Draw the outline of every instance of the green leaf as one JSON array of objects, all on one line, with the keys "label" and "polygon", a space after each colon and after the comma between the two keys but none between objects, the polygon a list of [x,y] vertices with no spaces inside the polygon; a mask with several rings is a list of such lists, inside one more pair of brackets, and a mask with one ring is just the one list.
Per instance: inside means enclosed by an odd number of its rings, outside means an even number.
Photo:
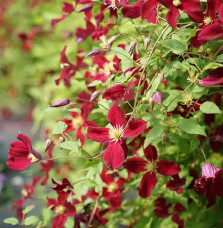
[{"label": "green leaf", "polygon": [[125,178],[123,179],[127,179],[128,175],[128,171],[125,169],[123,169],[123,170],[119,172],[120,177]]},{"label": "green leaf", "polygon": [[198,138],[192,138],[190,141],[190,151],[192,152],[197,150],[200,144],[200,142]]},{"label": "green leaf", "polygon": [[102,81],[98,80],[96,80],[94,81],[87,86],[92,87],[102,84]]},{"label": "green leaf", "polygon": [[146,147],[151,143],[158,138],[160,138],[161,141],[162,132],[163,134],[164,127],[160,125],[156,125],[158,126],[153,127],[146,136],[146,141],[145,139],[144,147]]},{"label": "green leaf", "polygon": [[219,62],[223,62],[223,54],[222,54],[218,56],[217,57],[216,61]]},{"label": "green leaf", "polygon": [[180,120],[179,121],[179,126],[181,130],[187,133],[192,134],[197,134],[205,136],[207,136],[203,128],[193,119],[182,119]]},{"label": "green leaf", "polygon": [[77,142],[71,141],[66,141],[60,144],[60,146],[61,148],[66,149],[72,151],[78,152],[79,148]]},{"label": "green leaf", "polygon": [[35,205],[31,205],[27,206],[25,209],[24,208],[22,212],[24,213],[22,214],[26,214],[33,210],[35,207]]},{"label": "green leaf", "polygon": [[217,105],[213,102],[207,101],[208,102],[204,102],[200,107],[200,110],[204,113],[209,114],[213,114],[218,113],[216,114],[221,114],[221,111]]},{"label": "green leaf", "polygon": [[64,122],[60,121],[56,123],[53,128],[53,134],[60,134],[65,130],[67,129],[67,124]]},{"label": "green leaf", "polygon": [[169,49],[174,53],[180,55],[186,52],[187,48],[185,44],[175,39],[167,39],[169,40],[161,41],[161,44],[165,47]]},{"label": "green leaf", "polygon": [[9,218],[7,218],[2,221],[7,224],[15,225],[19,224],[19,222],[17,218],[11,217]]},{"label": "green leaf", "polygon": [[215,69],[219,67],[222,67],[223,65],[215,62],[212,62],[208,64],[203,68],[203,71],[211,69]]},{"label": "green leaf", "polygon": [[28,225],[26,226],[30,225],[35,224],[39,221],[39,218],[36,216],[28,216],[30,217],[26,217],[24,221],[24,225]]},{"label": "green leaf", "polygon": [[147,100],[152,97],[153,93],[156,92],[157,89],[160,83],[163,76],[162,74],[158,74],[154,80],[153,80],[152,84],[151,89],[147,92],[146,97]]}]

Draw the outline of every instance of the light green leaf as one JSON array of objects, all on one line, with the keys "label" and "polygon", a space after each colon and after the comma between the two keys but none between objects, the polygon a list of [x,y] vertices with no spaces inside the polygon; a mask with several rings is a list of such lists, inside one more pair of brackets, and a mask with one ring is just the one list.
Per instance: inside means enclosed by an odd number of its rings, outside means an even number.
[{"label": "light green leaf", "polygon": [[35,207],[35,205],[31,205],[27,206],[25,209],[24,208],[22,212],[24,213],[22,214],[26,214],[33,210]]},{"label": "light green leaf", "polygon": [[222,67],[223,65],[219,63],[213,62],[212,62],[208,64],[203,68],[203,71],[211,69],[215,69],[219,67]]},{"label": "light green leaf", "polygon": [[218,56],[216,60],[218,62],[223,62],[223,54],[222,54]]},{"label": "light green leaf", "polygon": [[65,130],[67,129],[67,124],[64,122],[60,121],[56,123],[53,128],[53,134],[60,134]]},{"label": "light green leaf", "polygon": [[163,76],[160,72],[160,75],[159,73],[153,81],[152,84],[151,89],[147,92],[146,97],[147,100],[152,97],[153,93],[156,92],[157,89],[160,83]]},{"label": "light green leaf", "polygon": [[2,221],[7,224],[15,225],[19,224],[19,222],[17,218],[11,217],[9,218],[7,218]]},{"label": "light green leaf", "polygon": [[214,114],[216,113],[221,114],[221,111],[217,105],[213,102],[207,101],[208,102],[204,102],[200,107],[200,109],[203,113],[210,114]]},{"label": "light green leaf", "polygon": [[24,225],[28,225],[26,226],[30,225],[35,224],[39,221],[39,218],[36,216],[28,216],[30,217],[26,217],[24,221]]},{"label": "light green leaf", "polygon": [[169,49],[174,53],[180,55],[186,52],[187,50],[187,48],[185,44],[175,39],[167,39],[169,40],[161,41],[161,44],[165,47]]},{"label": "light green leaf", "polygon": [[102,81],[98,80],[96,80],[94,81],[87,86],[92,87],[102,84]]},{"label": "light green leaf", "polygon": [[127,179],[128,175],[128,171],[125,169],[123,169],[123,170],[119,172],[120,177],[125,178],[123,179]]},{"label": "light green leaf", "polygon": [[146,147],[151,143],[158,138],[160,138],[160,140],[164,129],[164,127],[160,125],[156,125],[158,126],[153,127],[146,136],[146,141],[145,139],[144,147]]},{"label": "light green leaf", "polygon": [[66,141],[60,144],[60,146],[61,148],[66,149],[72,151],[78,152],[79,147],[78,146],[77,142],[71,141]]},{"label": "light green leaf", "polygon": [[180,120],[179,121],[179,126],[181,130],[187,133],[192,134],[197,134],[205,136],[207,136],[203,128],[193,119],[182,119]]}]

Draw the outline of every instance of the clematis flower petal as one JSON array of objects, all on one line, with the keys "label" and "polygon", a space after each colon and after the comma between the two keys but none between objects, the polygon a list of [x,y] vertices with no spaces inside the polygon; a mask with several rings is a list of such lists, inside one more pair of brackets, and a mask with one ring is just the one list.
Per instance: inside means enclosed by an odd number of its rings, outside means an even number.
[{"label": "clematis flower petal", "polygon": [[143,177],[140,183],[139,195],[142,197],[146,198],[150,196],[152,191],[154,188],[156,184],[156,177],[155,173],[151,172],[147,172]]},{"label": "clematis flower petal", "polygon": [[124,132],[124,138],[128,138],[137,137],[139,135],[145,130],[147,123],[146,121],[137,119],[132,119],[128,124],[125,129]]},{"label": "clematis flower petal", "polygon": [[177,163],[176,163],[172,161],[164,160],[160,160],[162,161],[157,162],[157,172],[163,175],[170,176],[172,176],[179,173],[180,172],[180,168],[178,167]]},{"label": "clematis flower petal", "polygon": [[111,100],[116,102],[123,101],[123,100],[126,101],[132,100],[134,97],[134,93],[132,89],[122,85],[123,84],[118,84],[110,88],[105,90],[104,94],[102,96],[103,99]]},{"label": "clematis flower petal", "polygon": [[142,1],[138,1],[140,2],[136,2],[133,6],[124,6],[122,9],[122,13],[124,17],[128,17],[129,18],[134,19],[140,16],[140,7],[141,9],[140,5],[142,4]]},{"label": "clematis flower petal", "polygon": [[91,139],[97,142],[108,142],[110,141],[109,136],[109,129],[104,127],[88,127],[88,131],[87,132],[86,137]]},{"label": "clematis flower petal", "polygon": [[107,170],[105,166],[104,165],[102,172],[100,176],[103,182],[107,184],[114,182],[114,177],[110,174],[107,173]]},{"label": "clematis flower petal", "polygon": [[144,150],[144,154],[146,158],[150,161],[156,161],[157,159],[157,151],[155,147],[151,145],[148,145]]},{"label": "clematis flower petal", "polygon": [[178,8],[173,6],[172,8],[171,6],[166,16],[166,19],[169,24],[172,28],[176,29],[177,25],[177,19],[179,18],[180,14]]},{"label": "clematis flower petal", "polygon": [[211,72],[208,76],[204,78],[199,81],[199,84],[206,87],[219,84],[223,84],[223,77],[222,73],[223,71],[223,67],[220,67]]},{"label": "clematis flower petal", "polygon": [[124,152],[122,148],[120,143],[116,142],[118,143],[110,143],[106,149],[104,153],[103,158],[104,162],[113,170],[121,165],[122,165],[125,160],[125,157]]},{"label": "clematis flower petal", "polygon": [[123,165],[128,171],[135,173],[139,173],[145,171],[146,166],[147,162],[147,161],[142,158],[138,157],[132,157],[128,159]]},{"label": "clematis flower petal", "polygon": [[114,127],[119,126],[117,127],[124,126],[126,122],[125,116],[121,108],[116,103],[114,104],[113,104],[109,110],[108,115],[108,120],[111,124]]},{"label": "clematis flower petal", "polygon": [[207,178],[205,179],[211,178],[215,178],[216,174],[220,169],[215,167],[211,164],[209,163],[205,163],[202,167],[202,177]]},{"label": "clematis flower petal", "polygon": [[172,221],[176,223],[178,226],[178,228],[184,228],[184,221],[181,219],[180,218],[178,215],[172,215],[171,217]]}]

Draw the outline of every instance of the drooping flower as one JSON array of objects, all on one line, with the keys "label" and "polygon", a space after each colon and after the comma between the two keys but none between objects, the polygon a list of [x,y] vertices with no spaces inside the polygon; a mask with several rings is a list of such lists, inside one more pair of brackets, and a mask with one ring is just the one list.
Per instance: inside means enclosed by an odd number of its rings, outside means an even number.
[{"label": "drooping flower", "polygon": [[157,217],[164,218],[170,216],[171,216],[172,221],[176,223],[178,226],[178,228],[182,228],[184,227],[184,223],[182,219],[181,220],[178,214],[184,211],[185,209],[185,208],[182,204],[178,203],[177,203],[174,205],[170,203],[168,204],[166,204],[166,199],[162,197],[159,197],[155,202],[155,208],[154,212]]},{"label": "drooping flower", "polygon": [[172,161],[164,160],[157,161],[157,151],[155,147],[151,145],[150,145],[144,149],[144,154],[146,158],[147,159],[145,159],[138,157],[132,157],[127,160],[123,165],[127,170],[134,173],[138,173],[145,172],[145,173],[140,183],[139,191],[139,195],[142,197],[149,197],[156,184],[156,173],[167,176],[172,176],[179,173],[180,169],[176,163]]},{"label": "drooping flower", "polygon": [[223,188],[222,190],[223,182],[223,176],[222,178],[223,169],[214,167],[213,165],[209,163],[205,163],[202,167],[202,177],[198,179],[195,183],[195,188],[196,192],[200,195],[204,195],[205,194],[208,201],[207,207],[208,207],[212,206],[215,202],[216,200],[216,196],[223,197]]},{"label": "drooping flower", "polygon": [[123,84],[118,84],[114,86],[105,90],[104,94],[102,96],[103,99],[111,100],[117,102],[124,101],[128,101],[133,99],[134,97],[134,93],[132,89],[122,85]]},{"label": "drooping flower", "polygon": [[146,124],[145,120],[133,119],[127,122],[124,114],[121,108],[117,104],[113,104],[108,113],[108,120],[111,124],[111,128],[99,127],[89,127],[86,137],[98,142],[104,143],[107,142],[108,146],[105,151],[103,157],[104,162],[112,169],[114,169],[122,165],[127,155],[126,146],[124,139],[129,138],[135,137],[141,134],[145,130]]},{"label": "drooping flower", "polygon": [[183,193],[183,189],[182,187],[185,183],[186,182],[186,178],[180,178],[179,175],[174,175],[172,176],[173,180],[168,181],[166,185],[166,187],[170,190],[175,191],[179,194],[182,194]]},{"label": "drooping flower", "polygon": [[70,195],[71,197],[75,194],[73,190],[73,187],[67,178],[63,178],[62,182],[58,181],[54,179],[52,179],[52,181],[55,185],[52,189],[57,192],[58,196],[58,202],[61,203],[65,202],[68,196]]},{"label": "drooping flower", "polygon": [[9,168],[14,170],[21,171],[25,170],[27,168],[32,164],[37,162],[41,159],[41,155],[36,151],[32,148],[32,144],[30,139],[25,135],[19,133],[17,136],[17,139],[21,141],[15,141],[10,144],[10,148],[8,154],[7,164]]}]

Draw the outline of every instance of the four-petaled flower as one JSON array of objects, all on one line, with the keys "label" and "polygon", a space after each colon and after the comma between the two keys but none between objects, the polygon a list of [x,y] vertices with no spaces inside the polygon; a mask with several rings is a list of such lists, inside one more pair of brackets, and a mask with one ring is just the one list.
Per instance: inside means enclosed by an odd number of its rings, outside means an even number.
[{"label": "four-petaled flower", "polygon": [[117,104],[113,104],[108,113],[108,120],[111,124],[111,128],[99,127],[88,127],[88,131],[86,135],[87,138],[90,138],[95,141],[103,143],[107,142],[108,146],[105,151],[103,157],[104,162],[112,169],[114,169],[122,165],[127,155],[127,147],[124,140],[128,138],[135,137],[139,135],[145,130],[146,126],[146,121],[137,119],[133,119],[127,122],[124,114],[121,108]]},{"label": "four-petaled flower", "polygon": [[145,173],[141,181],[139,189],[139,195],[142,197],[149,197],[156,184],[156,173],[158,173],[162,175],[171,176],[172,176],[179,173],[180,169],[176,163],[172,161],[164,160],[157,161],[157,151],[155,147],[151,145],[150,145],[144,149],[144,154],[146,158],[146,160],[142,158],[138,157],[132,157],[127,160],[123,165],[127,170],[134,173],[138,173],[145,172]]}]

